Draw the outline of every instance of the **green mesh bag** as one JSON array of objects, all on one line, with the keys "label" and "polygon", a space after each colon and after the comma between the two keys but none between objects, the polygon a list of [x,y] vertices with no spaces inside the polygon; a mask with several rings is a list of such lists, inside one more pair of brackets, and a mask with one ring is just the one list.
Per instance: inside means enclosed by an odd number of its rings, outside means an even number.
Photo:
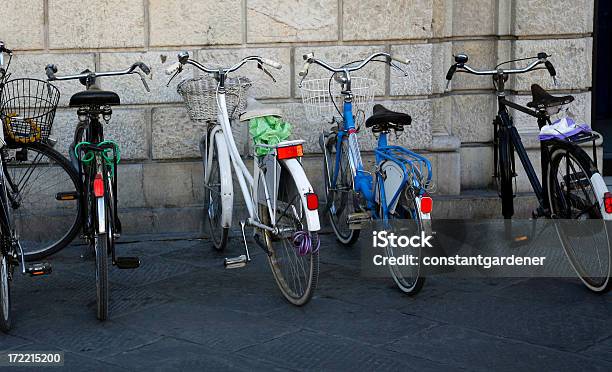
[{"label": "green mesh bag", "polygon": [[[282,120],[281,118],[274,116],[266,116],[249,119],[249,132],[253,140],[256,145],[263,144],[273,146],[287,139],[291,134],[291,124]],[[255,154],[258,156],[263,156],[268,154],[272,149],[260,147],[255,146]]]}]

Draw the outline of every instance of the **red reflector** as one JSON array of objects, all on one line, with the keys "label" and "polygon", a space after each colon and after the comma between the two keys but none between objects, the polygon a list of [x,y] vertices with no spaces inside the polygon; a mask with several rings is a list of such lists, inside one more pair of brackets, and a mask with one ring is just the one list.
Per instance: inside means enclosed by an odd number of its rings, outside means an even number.
[{"label": "red reflector", "polygon": [[295,158],[303,156],[303,148],[301,144],[296,145],[281,147],[277,148],[277,156],[278,160]]},{"label": "red reflector", "polygon": [[95,197],[100,197],[104,196],[104,183],[101,174],[97,174],[94,180],[93,185],[93,189]]},{"label": "red reflector", "polygon": [[420,208],[422,213],[428,214],[431,213],[433,207],[433,203],[432,198],[428,196],[425,196],[421,198],[421,204]]},{"label": "red reflector", "polygon": [[612,214],[612,193],[610,192],[606,192],[604,195],[604,204],[606,213],[611,214]]},{"label": "red reflector", "polygon": [[306,195],[307,207],[310,210],[317,210],[318,208],[318,197],[316,193],[308,193],[304,195]]}]

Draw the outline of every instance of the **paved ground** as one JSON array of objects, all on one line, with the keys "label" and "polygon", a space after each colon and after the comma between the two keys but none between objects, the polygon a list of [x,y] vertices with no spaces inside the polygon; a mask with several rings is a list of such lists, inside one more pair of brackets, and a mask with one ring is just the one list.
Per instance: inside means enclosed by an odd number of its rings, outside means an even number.
[{"label": "paved ground", "polygon": [[[10,335],[0,335],[0,350],[40,351],[45,350],[64,350],[67,368],[78,370],[167,370],[171,369],[194,370],[441,370],[456,369],[479,370],[612,370],[612,295],[596,296],[589,293],[574,279],[465,279],[431,278],[417,298],[405,297],[394,288],[392,281],[360,278],[359,252],[336,245],[332,237],[326,234],[323,238],[320,284],[313,302],[302,308],[292,307],[281,298],[261,254],[256,256],[253,264],[243,269],[227,271],[221,267],[222,256],[214,253],[206,240],[137,241],[120,245],[119,250],[142,256],[142,268],[132,271],[112,270],[111,320],[101,324],[94,318],[95,289],[93,263],[79,259],[80,247],[70,247],[53,258],[54,274],[44,278],[17,277],[13,292],[15,320]],[[229,248],[236,254],[241,253],[238,244]]]}]

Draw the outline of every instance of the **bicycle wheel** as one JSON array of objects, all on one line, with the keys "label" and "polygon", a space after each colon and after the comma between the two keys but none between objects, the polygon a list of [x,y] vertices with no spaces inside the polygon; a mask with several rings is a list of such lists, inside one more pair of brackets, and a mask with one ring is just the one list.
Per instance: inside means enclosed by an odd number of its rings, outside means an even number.
[{"label": "bicycle wheel", "polygon": [[79,232],[81,220],[81,205],[79,201],[80,189],[80,182],[77,172],[66,158],[48,145],[40,143],[31,143],[9,148],[5,154],[5,166],[4,170],[8,184],[8,194],[13,213],[15,227],[19,234],[20,242],[24,252],[25,259],[29,261],[38,260],[59,251],[71,242]]},{"label": "bicycle wheel", "polygon": [[498,156],[497,173],[498,177],[497,182],[499,196],[501,197],[502,203],[502,214],[506,220],[512,217],[514,213],[514,209],[513,200],[514,196],[512,183],[513,173],[513,168],[512,170],[514,151],[508,137],[508,132],[500,129],[498,149]]},{"label": "bicycle wheel", "polygon": [[[312,296],[317,285],[319,273],[319,255],[317,250],[310,249],[308,253],[300,255],[293,241],[296,232],[306,232],[309,236],[313,248],[318,246],[318,235],[307,231],[304,208],[300,194],[294,180],[287,170],[282,170],[287,178],[281,179],[281,186],[279,186],[276,215],[276,227],[281,231],[278,235],[262,228],[260,231],[264,238],[265,245],[269,253],[268,260],[275,280],[284,297],[291,303],[297,306],[301,306],[307,303]],[[270,214],[266,205],[259,203],[259,213],[263,224],[270,226],[271,222]]]},{"label": "bicycle wheel", "polygon": [[[205,164],[205,171],[210,172],[208,180],[205,183],[204,203],[205,209],[205,220],[214,248],[218,251],[222,251],[227,247],[229,232],[229,228],[222,225],[223,206],[222,193],[222,180],[221,175],[231,178],[231,169],[221,169],[219,156],[227,157],[227,151],[220,155],[216,138],[210,139],[215,141],[209,145],[212,146],[212,159],[207,159],[207,155],[203,157]],[[207,160],[210,160],[210,169],[206,169]],[[229,165],[229,158],[227,163]]]},{"label": "bicycle wheel", "polygon": [[[386,251],[388,257],[399,257],[407,253],[417,257],[418,265],[388,265],[391,274],[399,289],[403,292],[411,296],[417,294],[423,287],[425,280],[422,268],[422,248],[410,248],[409,253],[401,248],[395,248],[388,244]],[[395,218],[401,219],[402,224],[401,228],[407,228],[411,235],[420,235],[423,233],[428,236],[431,235],[431,220],[422,219],[414,194],[411,188],[407,187],[402,193],[398,202]]]},{"label": "bicycle wheel", "polygon": [[108,255],[112,244],[114,231],[112,222],[113,216],[113,199],[110,185],[105,181],[105,193],[103,199],[103,205],[98,204],[98,199],[93,194],[93,190],[90,194],[90,203],[91,219],[96,222],[99,221],[98,214],[98,207],[104,208],[104,213],[105,233],[95,233],[92,241],[95,254],[96,274],[96,301],[97,305],[96,314],[98,320],[104,321],[108,318],[109,304],[108,262],[109,258]]},{"label": "bicycle wheel", "polygon": [[9,263],[6,254],[2,253],[2,256],[0,260],[0,329],[4,332],[8,332],[11,327],[11,313],[10,286],[9,271],[10,273]]},{"label": "bicycle wheel", "polygon": [[[573,268],[581,280],[591,291],[601,293],[607,292],[611,288],[610,280],[612,261],[611,247],[606,224],[603,219],[600,201],[604,199],[604,194],[607,190],[605,183],[588,155],[579,147],[569,144],[558,144],[550,148],[550,161],[547,178],[547,190],[551,212],[556,221],[555,225],[564,250]],[[575,220],[585,221],[589,219],[593,221],[576,224]]]},{"label": "bicycle wheel", "polygon": [[[348,223],[348,216],[356,211],[358,206],[358,200],[353,189],[353,179],[350,168],[348,156],[348,141],[343,139],[342,146],[342,153],[340,157],[337,172],[334,176],[336,160],[336,144],[337,136],[329,137],[325,147],[326,155],[324,159],[323,174],[324,180],[328,214],[334,232],[338,241],[345,245],[351,245],[355,243],[359,237],[360,230],[356,229],[351,229]],[[332,187],[332,180],[335,175],[336,181],[335,187]]]}]

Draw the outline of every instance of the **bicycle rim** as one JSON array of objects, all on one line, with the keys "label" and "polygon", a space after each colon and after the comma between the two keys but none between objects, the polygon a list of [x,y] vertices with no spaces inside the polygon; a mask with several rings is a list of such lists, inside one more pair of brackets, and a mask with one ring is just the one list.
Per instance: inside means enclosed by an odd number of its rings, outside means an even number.
[{"label": "bicycle rim", "polygon": [[[276,227],[285,231],[277,235],[265,230],[260,230],[263,235],[265,244],[270,253],[268,260],[277,284],[286,299],[294,305],[301,306],[307,303],[312,296],[318,282],[319,268],[319,258],[318,251],[300,256],[292,241],[295,231],[307,231],[304,209],[301,199],[292,177],[285,185],[281,185],[277,202]],[[263,223],[270,226],[271,218],[267,206],[260,204],[259,211]],[[308,232],[314,246],[318,245],[318,237],[316,233]]]},{"label": "bicycle rim", "polygon": [[210,175],[208,181],[205,186],[205,198],[204,203],[205,211],[205,218],[211,239],[216,250],[220,251],[224,249],[227,244],[228,236],[228,228],[224,228],[221,221],[222,213],[221,187],[220,170],[220,165],[218,158],[217,148],[214,142],[214,138],[211,138],[213,149],[213,158],[211,164]]},{"label": "bicycle rim", "polygon": [[[353,181],[348,158],[348,143],[345,139],[342,144],[342,151],[335,188],[331,188],[331,182],[335,168],[335,149],[335,142],[329,143],[326,147],[328,164],[324,164],[324,177],[325,187],[328,209],[328,215],[333,229],[338,241],[346,245],[354,244],[359,236],[360,230],[350,229],[348,222],[348,215],[356,211],[357,201],[353,189]],[[331,172],[332,176],[328,176]]]},{"label": "bicycle rim", "polygon": [[[585,285],[591,290],[597,292],[604,292],[610,289],[610,275],[612,263],[610,242],[605,221],[602,217],[599,201],[599,196],[592,182],[591,162],[586,155],[582,156],[564,148],[559,147],[552,150],[548,179],[548,192],[551,211],[556,220],[555,226],[565,252],[571,265]],[[594,221],[576,224],[575,220],[583,221],[592,220]]]},{"label": "bicycle rim", "polygon": [[5,332],[9,331],[11,327],[11,313],[10,290],[9,265],[7,257],[3,254],[0,260],[0,312],[1,310],[0,319],[0,329]]},{"label": "bicycle rim", "polygon": [[18,232],[26,260],[36,260],[57,252],[71,242],[78,233],[80,226],[81,205],[79,201],[79,184],[78,175],[70,163],[59,153],[46,145],[40,144],[30,144],[19,147],[23,157],[23,151],[27,150],[27,158],[18,157],[16,149],[9,149],[9,156],[6,162],[5,172],[8,178],[16,188],[16,192],[10,192],[12,187],[8,187],[15,227]]},{"label": "bicycle rim", "polygon": [[[414,295],[422,289],[425,279],[422,273],[422,248],[412,248],[408,251],[405,249],[392,247],[389,245],[386,249],[387,257],[399,257],[405,254],[410,254],[417,257],[418,265],[388,265],[389,269],[394,280],[401,291],[410,295]],[[407,188],[402,194],[401,198],[398,203],[398,208],[400,211],[396,212],[398,220],[402,225],[401,228],[408,227],[411,234],[415,235],[419,235],[423,232],[427,235],[431,235],[431,225],[429,220],[427,221],[421,219],[420,212],[418,211],[415,198],[411,196]],[[393,224],[394,219],[389,222]]]}]

